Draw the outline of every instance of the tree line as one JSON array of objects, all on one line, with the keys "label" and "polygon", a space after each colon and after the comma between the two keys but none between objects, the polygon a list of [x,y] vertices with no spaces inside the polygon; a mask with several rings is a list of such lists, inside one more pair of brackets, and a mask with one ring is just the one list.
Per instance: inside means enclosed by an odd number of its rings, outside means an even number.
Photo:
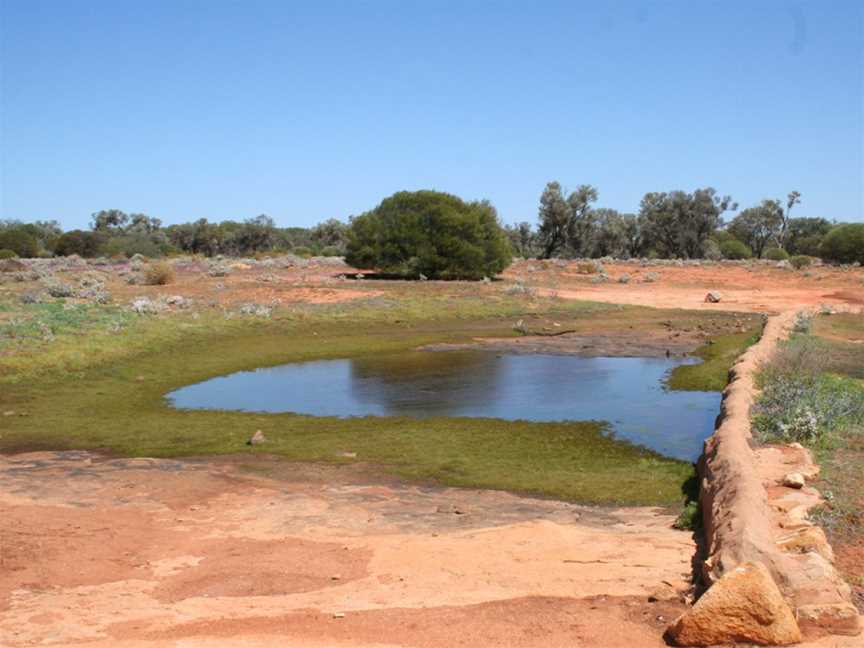
[{"label": "tree line", "polygon": [[[547,183],[540,197],[536,230],[528,221],[506,227],[507,235],[516,254],[526,258],[588,258],[611,257],[620,258],[737,259],[766,257],[779,260],[795,255],[823,256],[831,260],[852,261],[855,254],[835,255],[835,239],[846,239],[864,225],[840,226],[823,218],[792,217],[792,209],[801,202],[801,194],[794,190],[784,199],[764,199],[757,205],[744,209],[726,223],[724,213],[737,211],[738,206],[729,195],[720,195],[712,186],[689,191],[647,192],[641,201],[638,214],[621,213],[613,209],[595,206],[600,192],[589,184],[579,185],[574,191],[566,192],[558,181]],[[834,230],[840,231],[831,238],[827,236]]]},{"label": "tree line", "polygon": [[138,253],[151,258],[179,253],[234,256],[243,256],[266,252],[292,252],[303,255],[339,256],[345,253],[348,226],[337,219],[330,219],[310,228],[294,227],[278,228],[271,217],[263,215],[241,221],[228,220],[216,223],[203,218],[192,222],[166,226],[157,218],[140,213],[128,214],[116,208],[93,213],[89,230],[78,229],[64,232],[56,221],[38,221],[31,223],[16,221],[0,221],[0,250],[8,250],[21,257],[78,255],[84,257],[130,257]]},{"label": "tree line", "polygon": [[536,227],[528,222],[502,228],[493,205],[487,201],[466,202],[452,195],[432,191],[400,192],[384,200],[378,207],[345,223],[333,218],[310,228],[276,226],[272,218],[262,215],[240,221],[209,222],[206,218],[165,227],[157,217],[111,209],[93,213],[90,229],[64,232],[56,221],[0,221],[0,256],[29,257],[76,254],[84,257],[159,256],[176,253],[235,256],[272,252],[344,256],[358,263],[428,276],[484,276],[515,255],[527,258],[614,258],[743,259],[754,257],[780,260],[797,255],[819,256],[832,262],[864,262],[864,224],[838,224],[823,218],[793,217],[793,211],[801,201],[800,192],[792,191],[783,199],[768,198],[739,212],[727,222],[724,216],[737,211],[738,206],[729,195],[721,195],[712,187],[645,193],[637,214],[596,206],[600,192],[586,183],[567,193],[557,181],[547,183],[540,197]]}]

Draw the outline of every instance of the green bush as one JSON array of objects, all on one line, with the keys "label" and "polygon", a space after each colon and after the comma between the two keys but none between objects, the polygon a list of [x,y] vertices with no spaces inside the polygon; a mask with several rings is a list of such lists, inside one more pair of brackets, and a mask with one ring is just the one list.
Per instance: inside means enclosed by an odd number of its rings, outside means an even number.
[{"label": "green bush", "polygon": [[697,501],[689,501],[673,523],[673,527],[679,530],[689,530],[694,531],[702,528],[702,521],[701,508]]},{"label": "green bush", "polygon": [[5,259],[17,258],[18,255],[12,250],[8,249],[0,249],[0,260]]},{"label": "green bush", "polygon": [[798,270],[811,266],[813,260],[812,257],[805,255],[797,255],[790,258],[789,260],[792,267]]},{"label": "green bush", "polygon": [[858,262],[864,264],[864,223],[840,225],[832,229],[824,238],[820,247],[820,255],[823,260],[839,263],[851,263]]},{"label": "green bush", "polygon": [[763,254],[764,258],[769,260],[776,261],[789,260],[789,255],[786,251],[781,248],[777,247],[767,248]]},{"label": "green bush", "polygon": [[297,256],[305,258],[311,257],[313,255],[313,251],[309,247],[303,246],[298,246],[291,249],[291,253]]},{"label": "green bush", "polygon": [[157,258],[163,256],[164,249],[147,236],[137,235],[112,236],[104,246],[102,253],[106,256],[110,256],[123,255],[130,258],[136,254],[140,254],[149,258]]},{"label": "green bush", "polygon": [[68,256],[76,254],[82,257],[92,257],[99,256],[107,241],[107,236],[100,232],[96,232],[77,230],[73,230],[62,235],[58,241],[55,250],[55,254],[59,256]]},{"label": "green bush", "polygon": [[328,246],[323,248],[320,252],[320,256],[329,257],[336,257],[344,255],[342,251],[339,247],[334,246]]},{"label": "green bush", "polygon": [[812,257],[816,257],[819,256],[819,250],[824,236],[816,235],[806,237],[802,238],[795,243],[794,250],[790,245],[790,249],[797,255],[804,255]]},{"label": "green bush", "polygon": [[36,238],[29,234],[21,227],[13,227],[6,229],[0,230],[0,249],[5,249],[13,251],[18,257],[27,258],[32,258],[38,256],[38,242]]},{"label": "green bush", "polygon": [[399,192],[384,200],[376,208],[353,219],[348,234],[346,261],[354,267],[373,269],[414,277],[423,276],[440,279],[477,279],[498,274],[511,263],[512,253],[506,234],[499,224],[495,210],[488,202],[465,202],[456,196],[434,191],[425,190],[414,192]]},{"label": "green bush", "polygon": [[722,255],[726,259],[735,260],[748,259],[752,258],[752,251],[747,245],[736,239],[732,239],[722,242],[720,246]]}]

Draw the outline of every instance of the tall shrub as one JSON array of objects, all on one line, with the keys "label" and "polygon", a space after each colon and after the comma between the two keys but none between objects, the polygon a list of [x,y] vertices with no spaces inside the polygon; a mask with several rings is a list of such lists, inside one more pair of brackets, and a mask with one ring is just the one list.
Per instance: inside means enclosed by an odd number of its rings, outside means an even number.
[{"label": "tall shrub", "polygon": [[838,263],[851,263],[858,262],[864,265],[864,223],[838,225],[828,233],[823,240],[820,247],[820,257],[825,260]]},{"label": "tall shrub", "polygon": [[444,279],[477,279],[498,274],[511,263],[512,253],[505,233],[499,224],[494,206],[487,202],[466,202],[455,196],[441,192],[425,190],[414,192],[399,192],[382,201],[376,208],[352,219],[348,235],[346,262],[358,268],[371,268],[412,277],[423,276]]}]

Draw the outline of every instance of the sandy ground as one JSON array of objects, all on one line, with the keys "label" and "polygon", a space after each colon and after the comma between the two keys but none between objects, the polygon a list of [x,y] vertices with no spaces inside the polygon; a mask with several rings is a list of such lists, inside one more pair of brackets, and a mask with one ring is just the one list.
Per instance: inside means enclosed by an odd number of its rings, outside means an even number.
[{"label": "sandy ground", "polygon": [[[610,282],[592,284],[592,276],[577,273],[575,262],[561,268],[550,262],[520,261],[510,267],[504,276],[537,287],[539,294],[571,299],[577,299],[663,308],[679,308],[747,312],[776,313],[805,306],[825,304],[864,304],[864,270],[859,268],[846,270],[827,266],[814,267],[804,272],[779,269],[772,265],[656,266],[643,267],[637,263],[618,263],[605,266]],[[705,303],[705,297],[708,290],[720,292],[722,299],[720,303]],[[622,284],[617,281],[624,274],[631,276],[628,284]],[[651,272],[659,277],[647,283],[646,277]]]},{"label": "sandy ground", "polygon": [[[634,648],[665,645],[661,637],[670,620],[685,608],[676,592],[686,589],[696,548],[689,534],[671,529],[672,517],[655,509],[595,509],[489,491],[425,488],[384,480],[367,470],[222,459],[205,461],[123,460],[71,452],[0,456],[0,646],[208,647],[543,646]],[[572,264],[528,261],[516,263],[506,274],[545,295],[650,306],[774,313],[814,304],[864,304],[864,272],[814,268],[809,275],[767,267],[645,267],[628,263],[606,267],[612,281],[595,285]],[[120,279],[110,288],[120,300],[143,294],[178,294],[223,305],[245,301],[336,302],[386,294],[387,282],[340,280],[338,267],[307,269],[237,268],[228,278],[210,278],[200,272],[181,272],[170,287],[128,286]],[[860,637],[821,639],[820,648],[862,646]],[[721,304],[704,303],[708,289],[722,292]],[[495,293],[507,285],[496,282],[476,289]],[[615,280],[626,271],[632,278],[626,286]],[[645,282],[648,271],[661,275],[655,282]],[[648,601],[659,589],[662,601]]]}]

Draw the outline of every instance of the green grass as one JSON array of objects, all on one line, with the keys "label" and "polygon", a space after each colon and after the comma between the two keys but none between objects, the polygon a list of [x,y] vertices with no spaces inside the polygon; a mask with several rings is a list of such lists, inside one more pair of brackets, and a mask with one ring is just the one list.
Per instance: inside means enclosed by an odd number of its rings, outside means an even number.
[{"label": "green grass", "polygon": [[[693,480],[693,466],[609,437],[602,422],[539,423],[465,418],[340,418],[213,411],[177,411],[167,405],[163,395],[179,387],[227,373],[296,361],[393,353],[436,342],[465,342],[479,336],[514,337],[513,322],[523,318],[538,329],[552,321],[580,332],[640,328],[664,331],[667,324],[686,329],[702,324],[718,331],[740,316],[657,310],[583,302],[478,295],[474,286],[447,285],[447,294],[426,293],[408,285],[391,287],[385,295],[349,304],[288,306],[280,309],[272,320],[241,317],[215,309],[155,316],[134,316],[109,306],[77,311],[56,306],[24,309],[7,301],[3,322],[11,318],[49,321],[53,335],[8,339],[0,355],[0,410],[16,414],[0,417],[0,452],[66,448],[97,449],[118,455],[163,457],[266,453],[292,460],[334,462],[356,461],[378,466],[381,471],[407,479],[456,486],[497,488],[594,504],[681,505]],[[751,334],[724,336],[703,350],[707,361],[699,376],[685,375],[683,383],[692,389],[722,389],[731,359],[752,339]],[[244,442],[260,428],[269,442],[250,448]],[[339,457],[344,452],[357,453],[356,460]]]},{"label": "green grass", "polygon": [[[672,504],[682,501],[681,485],[692,475],[692,466],[610,438],[601,423],[583,422],[555,424],[455,418],[416,420],[390,417],[349,419],[211,411],[176,411],[167,405],[162,395],[175,388],[227,372],[314,358],[342,357],[404,350],[435,341],[459,341],[480,333],[502,335],[508,333],[503,320],[425,321],[411,324],[344,322],[337,319],[314,322],[232,322],[218,327],[199,321],[182,322],[187,334],[177,335],[177,323],[156,336],[165,321],[151,320],[153,328],[140,332],[139,344],[159,338],[165,346],[159,350],[140,350],[124,360],[113,359],[57,378],[7,384],[2,407],[17,413],[1,419],[0,451],[46,448],[96,448],[117,454],[161,457],[264,452],[294,460],[340,462],[339,452],[357,452],[358,460],[379,465],[387,472],[406,478],[458,486],[498,488],[600,504]],[[266,445],[248,448],[244,442],[259,428],[270,439]]]},{"label": "green grass", "polygon": [[678,366],[671,373],[667,381],[668,387],[675,390],[722,391],[727,384],[729,370],[736,359],[751,345],[757,342],[761,334],[761,326],[742,333],[737,333],[719,336],[706,345],[697,350],[694,354],[704,361],[699,364]]}]

